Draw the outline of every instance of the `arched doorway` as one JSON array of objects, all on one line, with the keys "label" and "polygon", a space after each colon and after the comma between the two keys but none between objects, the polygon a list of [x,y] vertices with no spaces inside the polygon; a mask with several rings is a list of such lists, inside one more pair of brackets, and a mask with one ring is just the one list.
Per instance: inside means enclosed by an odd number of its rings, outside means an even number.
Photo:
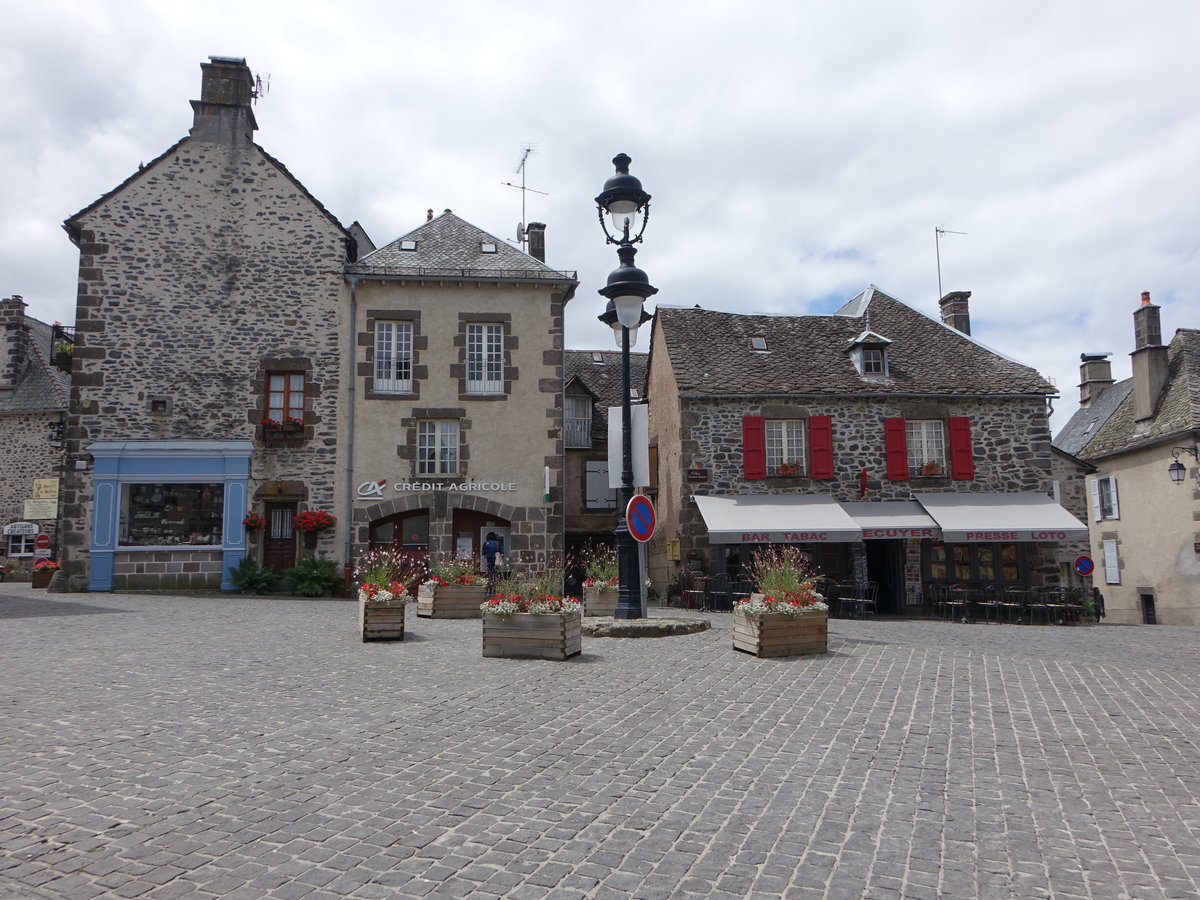
[{"label": "arched doorway", "polygon": [[391,515],[371,523],[369,532],[370,548],[392,547],[423,560],[428,558],[430,523],[430,518],[428,509],[416,509]]}]

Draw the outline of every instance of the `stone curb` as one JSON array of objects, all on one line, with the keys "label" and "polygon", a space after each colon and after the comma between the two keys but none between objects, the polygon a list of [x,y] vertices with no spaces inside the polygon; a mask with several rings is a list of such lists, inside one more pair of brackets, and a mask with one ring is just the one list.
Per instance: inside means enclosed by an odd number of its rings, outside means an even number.
[{"label": "stone curb", "polygon": [[583,634],[592,637],[659,637],[692,634],[711,629],[711,624],[708,620],[673,617],[669,618],[649,618],[629,620],[620,620],[610,617],[584,617],[582,627]]}]

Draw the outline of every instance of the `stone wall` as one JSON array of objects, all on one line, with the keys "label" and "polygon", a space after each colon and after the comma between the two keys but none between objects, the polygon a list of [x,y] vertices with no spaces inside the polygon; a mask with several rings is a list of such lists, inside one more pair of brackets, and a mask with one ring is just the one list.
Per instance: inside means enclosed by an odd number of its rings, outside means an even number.
[{"label": "stone wall", "polygon": [[[258,440],[252,461],[250,493],[267,481],[289,479],[305,483],[309,507],[341,512],[335,486],[338,464],[337,402],[341,390],[339,293],[346,252],[346,233],[281,166],[252,144],[226,145],[187,139],[68,223],[81,249],[71,412],[67,431],[68,471],[63,510],[67,572],[73,576],[86,574],[91,514],[91,469],[75,469],[75,460],[88,461],[86,446],[96,440]],[[307,371],[304,440],[285,444],[267,444],[257,423],[263,416],[263,373],[285,367]]]}]

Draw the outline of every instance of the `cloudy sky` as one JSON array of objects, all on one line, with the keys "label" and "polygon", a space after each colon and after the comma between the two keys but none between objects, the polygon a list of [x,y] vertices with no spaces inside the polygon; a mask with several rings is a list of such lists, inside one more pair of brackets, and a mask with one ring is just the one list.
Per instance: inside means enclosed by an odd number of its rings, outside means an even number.
[{"label": "cloudy sky", "polygon": [[1,0],[0,107],[0,295],[22,294],[41,319],[73,322],[76,255],[60,224],[187,133],[200,85],[200,63],[210,55],[240,56],[271,85],[257,106],[258,138],[345,224],[358,220],[379,245],[423,223],[426,209],[449,210],[502,238],[512,239],[523,212],[516,166],[530,144],[526,221],[546,221],[549,264],[578,272],[582,283],[568,315],[568,347],[611,347],[596,290],[617,261],[597,225],[594,202],[617,152],[626,152],[654,202],[639,260],[666,304],[780,314],[828,313],[870,283],[935,316],[939,281],[935,227],[954,231],[940,238],[941,288],[972,291],[972,328],[978,340],[1053,377],[1063,392],[1054,421],[1059,428],[1076,403],[1080,351],[1113,351],[1116,377],[1128,376],[1133,312],[1144,289],[1162,306],[1164,335],[1200,325],[1200,123],[1195,96],[1200,80],[1200,5],[1192,2],[959,2],[858,0],[591,2],[303,2]]}]

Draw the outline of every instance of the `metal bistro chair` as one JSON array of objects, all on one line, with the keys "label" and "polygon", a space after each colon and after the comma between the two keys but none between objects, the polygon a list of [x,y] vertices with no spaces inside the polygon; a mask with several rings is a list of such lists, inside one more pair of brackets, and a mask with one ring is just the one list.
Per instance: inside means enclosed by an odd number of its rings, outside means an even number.
[{"label": "metal bistro chair", "polygon": [[858,618],[863,616],[866,602],[865,587],[853,582],[845,582],[837,585],[837,592],[839,600],[839,607],[842,615],[852,618]]},{"label": "metal bistro chair", "polygon": [[733,604],[729,575],[719,574],[709,577],[706,591],[707,599],[707,608],[716,612],[731,612]]},{"label": "metal bistro chair", "polygon": [[976,603],[976,610],[986,623],[994,620],[997,624],[1001,622],[1003,590],[1001,585],[985,585],[980,591]]},{"label": "metal bistro chair", "polygon": [[748,598],[755,592],[755,586],[751,578],[743,572],[737,576],[731,583],[729,588],[731,608],[741,599]]},{"label": "metal bistro chair", "polygon": [[1066,589],[1061,586],[1048,586],[1042,590],[1048,621],[1051,624],[1066,624],[1070,617]]},{"label": "metal bistro chair", "polygon": [[1030,624],[1051,624],[1051,610],[1048,601],[1048,595],[1043,587],[1035,587],[1029,589],[1026,600],[1025,608]]},{"label": "metal bistro chair", "polygon": [[684,609],[704,610],[706,606],[706,583],[707,579],[704,575],[697,573],[688,573],[683,576],[682,583],[681,604]]},{"label": "metal bistro chair", "polygon": [[877,601],[879,589],[879,584],[875,581],[869,581],[865,583],[864,592],[864,596],[862,606],[862,613],[864,618],[868,615],[875,617],[877,614]]},{"label": "metal bistro chair", "polygon": [[1000,597],[1000,603],[1001,611],[1006,622],[1016,624],[1027,622],[1026,602],[1028,591],[1024,585],[1009,585],[1004,587]]},{"label": "metal bistro chair", "polygon": [[961,584],[954,584],[949,587],[945,603],[946,617],[952,621],[969,621],[971,616],[971,604],[973,597],[972,590],[969,585]]}]

